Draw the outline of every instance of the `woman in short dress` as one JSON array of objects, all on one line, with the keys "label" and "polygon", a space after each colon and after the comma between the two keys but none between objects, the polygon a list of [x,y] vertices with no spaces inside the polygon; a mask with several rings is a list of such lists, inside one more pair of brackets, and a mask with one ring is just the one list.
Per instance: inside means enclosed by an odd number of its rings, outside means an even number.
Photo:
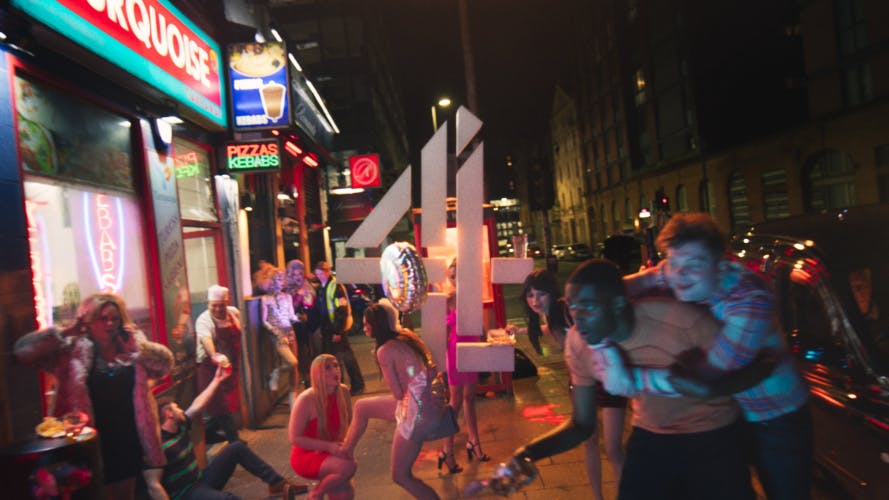
[{"label": "woman in short dress", "polygon": [[351,420],[351,399],[348,387],[340,383],[340,370],[338,362],[333,355],[321,354],[313,360],[310,371],[311,387],[297,397],[290,417],[289,428],[289,438],[292,445],[291,466],[297,474],[307,479],[319,479],[318,485],[310,491],[308,499],[321,499],[326,493],[331,500],[354,498],[354,490],[351,480],[357,469],[355,460],[342,454],[341,443]]},{"label": "woman in short dress", "polygon": [[359,439],[366,429],[368,419],[374,418],[397,421],[391,452],[392,480],[418,499],[439,499],[438,493],[412,474],[412,467],[422,448],[424,435],[439,424],[440,414],[432,415],[422,408],[433,409],[427,398],[432,383],[437,373],[428,348],[414,333],[401,327],[398,321],[398,310],[384,299],[365,310],[363,319],[364,333],[375,340],[375,353],[391,395],[359,399],[355,406],[355,415],[343,445],[343,451],[351,455]]}]

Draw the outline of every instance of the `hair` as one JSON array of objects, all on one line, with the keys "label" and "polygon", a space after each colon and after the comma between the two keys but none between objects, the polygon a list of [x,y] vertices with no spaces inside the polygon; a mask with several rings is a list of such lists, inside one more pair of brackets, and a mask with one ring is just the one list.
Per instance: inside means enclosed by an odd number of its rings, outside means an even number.
[{"label": "hair", "polygon": [[77,316],[88,322],[94,321],[100,310],[109,304],[115,306],[120,314],[122,326],[134,326],[134,325],[128,314],[124,299],[116,295],[108,293],[97,293],[85,299],[80,305],[77,312]]},{"label": "hair", "polygon": [[532,288],[547,294],[552,298],[550,308],[547,312],[547,323],[552,328],[565,330],[570,326],[568,317],[564,314],[560,314],[561,309],[557,303],[563,298],[563,289],[559,285],[555,275],[544,269],[538,269],[527,275],[523,283],[520,299],[525,315],[528,327],[528,334],[532,344],[537,352],[541,352],[539,339],[543,336],[540,324],[540,318],[530,307],[527,302],[527,295]]},{"label": "hair", "polygon": [[269,293],[271,288],[271,283],[274,277],[278,275],[284,275],[284,270],[278,267],[271,265],[262,267],[256,274],[255,277],[256,282],[255,286],[264,293]]},{"label": "hair", "polygon": [[671,248],[678,247],[690,242],[701,242],[714,257],[720,258],[724,256],[728,249],[727,238],[712,216],[706,213],[696,212],[694,213],[678,213],[672,216],[665,226],[661,229],[656,239],[656,245],[661,252]]},{"label": "hair", "polygon": [[[171,396],[167,395],[161,397],[156,400],[157,408],[159,415],[163,411],[165,407],[175,402],[175,399]],[[163,423],[163,418],[161,415],[161,423]]]},{"label": "hair", "polygon": [[316,262],[313,268],[314,269],[321,269],[330,271],[331,270],[331,266],[330,265],[327,261],[321,260]]},{"label": "hair", "polygon": [[319,439],[342,441],[352,419],[352,407],[346,402],[345,387],[339,382],[334,390],[338,405],[340,425],[338,436],[330,436],[327,426],[327,401],[328,389],[325,374],[326,367],[329,362],[337,362],[337,358],[329,354],[321,354],[312,361],[310,369],[310,377],[317,414],[317,430]]},{"label": "hair", "polygon": [[371,337],[374,338],[377,350],[387,342],[394,339],[405,343],[420,356],[426,366],[433,366],[434,362],[428,348],[418,336],[411,331],[403,328],[397,331],[390,327],[389,313],[383,305],[376,303],[370,305],[364,312],[364,319],[370,327],[371,331]]},{"label": "hair", "polygon": [[[605,259],[589,259],[577,267],[569,276],[566,284],[580,286],[593,286],[602,297],[610,301],[618,297],[627,297],[627,291],[619,267],[614,263]],[[629,303],[624,309],[624,319],[633,325],[633,310]]]}]

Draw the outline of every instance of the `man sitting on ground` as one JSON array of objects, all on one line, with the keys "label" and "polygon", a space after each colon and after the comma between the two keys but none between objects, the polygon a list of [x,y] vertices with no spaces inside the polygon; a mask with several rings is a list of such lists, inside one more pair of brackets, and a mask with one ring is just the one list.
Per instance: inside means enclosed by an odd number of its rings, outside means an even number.
[{"label": "man sitting on ground", "polygon": [[291,500],[295,495],[307,493],[307,486],[295,484],[285,479],[241,441],[230,442],[203,471],[199,470],[190,436],[191,420],[200,413],[222,381],[232,372],[220,366],[211,382],[194,400],[184,412],[172,398],[162,398],[158,401],[161,423],[162,445],[168,464],[164,467],[162,483],[171,500],[184,499],[188,500],[207,499],[237,499],[235,495],[221,491],[238,464],[249,472],[269,485],[269,495]]}]

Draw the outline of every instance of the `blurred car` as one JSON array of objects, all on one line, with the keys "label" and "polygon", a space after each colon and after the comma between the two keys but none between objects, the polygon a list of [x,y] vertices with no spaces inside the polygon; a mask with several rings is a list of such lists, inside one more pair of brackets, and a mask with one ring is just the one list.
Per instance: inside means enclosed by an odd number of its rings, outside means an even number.
[{"label": "blurred car", "polygon": [[889,239],[884,225],[889,218],[889,205],[874,205],[759,224],[732,239],[732,251],[735,258],[766,279],[778,298],[778,316],[789,347],[810,387],[814,434],[816,477],[840,498],[889,499],[889,404]]},{"label": "blurred car", "polygon": [[557,244],[552,246],[552,255],[558,259],[565,259],[567,256],[568,247],[571,245],[565,244]]},{"label": "blurred car", "polygon": [[567,246],[564,258],[568,260],[579,261],[583,261],[593,257],[593,253],[591,248],[588,244],[582,243],[575,243]]},{"label": "blurred car", "polygon": [[531,243],[528,247],[528,256],[532,258],[543,258],[545,255],[543,249],[539,245]]}]

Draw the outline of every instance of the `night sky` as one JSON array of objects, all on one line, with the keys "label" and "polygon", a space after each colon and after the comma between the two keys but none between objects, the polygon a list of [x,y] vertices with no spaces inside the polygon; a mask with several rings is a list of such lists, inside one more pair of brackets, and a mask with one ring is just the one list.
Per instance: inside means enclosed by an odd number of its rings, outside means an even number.
[{"label": "night sky", "polygon": [[[540,134],[546,127],[555,84],[564,74],[570,55],[564,18],[563,0],[468,0],[472,47],[474,55],[479,116],[485,124],[486,175],[491,197],[502,195],[497,188],[504,184],[490,181],[502,175],[500,168],[504,156],[518,144]],[[385,0],[382,4],[394,55],[396,76],[404,92],[404,101],[412,158],[419,158],[419,150],[432,134],[430,108],[443,94],[453,99],[452,111],[467,101],[459,27],[457,0]]]}]

